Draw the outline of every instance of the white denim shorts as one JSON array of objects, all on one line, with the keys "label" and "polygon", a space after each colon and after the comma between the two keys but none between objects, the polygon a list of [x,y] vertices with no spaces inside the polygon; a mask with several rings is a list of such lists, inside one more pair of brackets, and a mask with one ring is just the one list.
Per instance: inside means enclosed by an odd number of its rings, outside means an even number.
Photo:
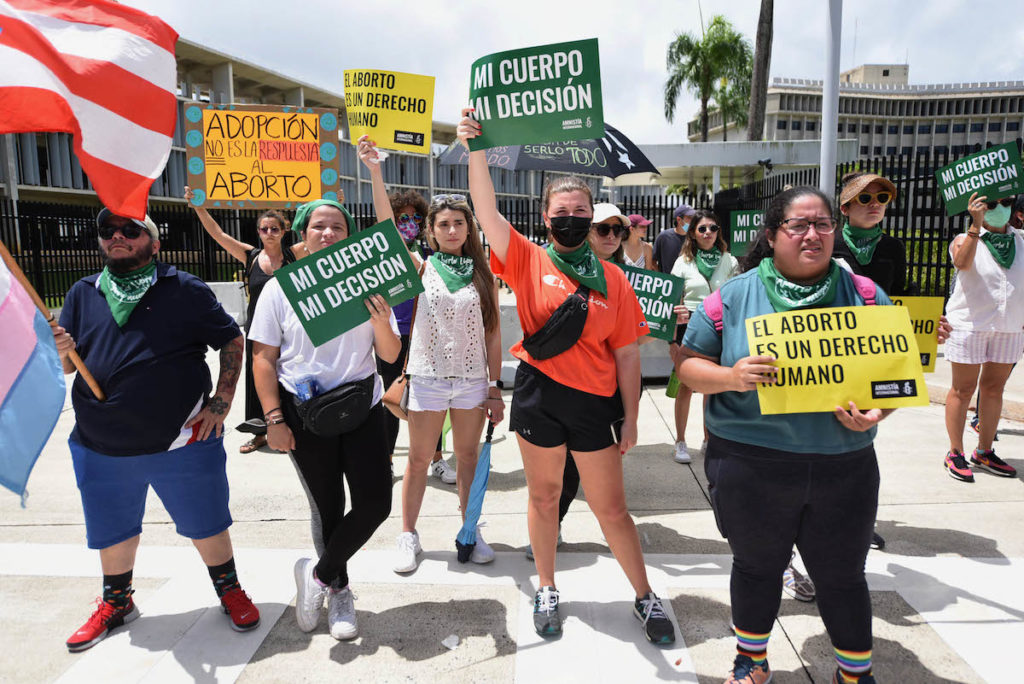
[{"label": "white denim shorts", "polygon": [[1024,352],[1024,332],[1001,332],[953,330],[945,344],[944,357],[951,362],[965,364],[999,363],[1010,364],[1018,362]]},{"label": "white denim shorts", "polygon": [[438,378],[418,376],[410,376],[408,411],[444,411],[450,409],[470,409],[482,407],[488,392],[488,378]]}]

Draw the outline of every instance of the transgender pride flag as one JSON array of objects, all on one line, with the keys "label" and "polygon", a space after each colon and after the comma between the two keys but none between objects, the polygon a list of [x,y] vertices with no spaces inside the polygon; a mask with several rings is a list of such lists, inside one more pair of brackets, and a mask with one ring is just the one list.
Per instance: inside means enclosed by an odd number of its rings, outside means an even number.
[{"label": "transgender pride flag", "polygon": [[0,259],[0,375],[0,484],[24,497],[29,473],[52,432],[64,404],[65,388],[62,366],[56,349],[52,330],[23,287]]}]

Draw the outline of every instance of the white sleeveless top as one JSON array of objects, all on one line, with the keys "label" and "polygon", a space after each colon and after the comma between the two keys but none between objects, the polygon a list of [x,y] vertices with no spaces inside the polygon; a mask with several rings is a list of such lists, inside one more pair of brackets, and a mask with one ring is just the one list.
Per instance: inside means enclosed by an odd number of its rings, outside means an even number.
[{"label": "white sleeveless top", "polygon": [[484,329],[479,293],[473,283],[451,293],[433,266],[428,260],[422,277],[424,292],[419,296],[410,345],[407,373],[414,376],[438,378],[488,378]]},{"label": "white sleeveless top", "polygon": [[[970,269],[956,272],[957,286],[946,304],[946,315],[954,330],[1019,333],[1024,325],[1024,242],[1019,232],[1010,228],[1015,240],[1015,259],[1008,270],[998,265],[985,244],[977,244],[974,261]],[[952,242],[948,250],[952,258]],[[982,233],[989,232],[983,228]],[[981,238],[965,238],[977,240]]]},{"label": "white sleeveless top", "polygon": [[626,265],[638,268],[646,268],[646,255],[643,249],[639,258],[634,262],[623,249],[623,258],[625,265]]}]

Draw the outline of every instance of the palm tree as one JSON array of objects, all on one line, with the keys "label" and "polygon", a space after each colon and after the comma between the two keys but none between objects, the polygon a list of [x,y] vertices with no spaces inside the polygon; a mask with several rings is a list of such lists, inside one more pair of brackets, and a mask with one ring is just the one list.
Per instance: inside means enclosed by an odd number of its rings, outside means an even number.
[{"label": "palm tree", "polygon": [[727,141],[727,133],[729,122],[733,123],[736,128],[744,128],[748,122],[748,108],[751,91],[751,65],[749,60],[743,67],[730,76],[721,78],[718,87],[713,96],[716,108],[722,114],[723,130],[723,141]]},{"label": "palm tree", "polygon": [[754,57],[753,72],[751,79],[748,119],[749,123],[747,139],[751,141],[762,140],[764,136],[763,132],[766,103],[766,94],[773,36],[773,0],[761,0],[759,19]]},{"label": "palm tree", "polygon": [[702,141],[708,141],[708,104],[714,93],[716,83],[722,78],[733,78],[752,59],[750,45],[723,15],[715,15],[711,20],[701,40],[688,33],[677,33],[675,40],[669,46],[667,52],[667,67],[669,75],[665,85],[665,115],[668,122],[673,122],[677,98],[684,87],[698,96],[701,105],[700,120]]}]

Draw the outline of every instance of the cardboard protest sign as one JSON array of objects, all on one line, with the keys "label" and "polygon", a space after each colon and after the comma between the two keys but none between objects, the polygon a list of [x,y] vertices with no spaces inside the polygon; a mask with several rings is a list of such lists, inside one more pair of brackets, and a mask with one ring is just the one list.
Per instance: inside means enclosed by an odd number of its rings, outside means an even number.
[{"label": "cardboard protest sign", "polygon": [[1010,142],[988,148],[961,158],[949,165],[942,167],[935,172],[938,187],[945,202],[947,215],[952,216],[966,210],[970,195],[975,192],[992,200],[1021,193],[1024,189],[1024,181],[1021,157],[1016,142]]},{"label": "cardboard protest sign", "polygon": [[354,145],[361,135],[367,135],[381,148],[428,154],[430,148],[433,118],[434,77],[398,72],[354,69],[344,71],[345,106],[349,125],[349,134]]},{"label": "cardboard protest sign", "polygon": [[677,319],[672,308],[682,301],[685,281],[679,277],[621,264],[617,264],[625,273],[634,290],[646,319],[651,336],[667,341],[673,341]]},{"label": "cardboard protest sign", "polygon": [[922,368],[925,373],[934,372],[938,346],[937,333],[938,321],[944,310],[944,297],[891,297],[893,304],[906,307],[909,313],[915,337],[919,350]]},{"label": "cardboard protest sign", "polygon": [[275,275],[285,295],[314,345],[318,346],[370,319],[365,300],[372,294],[381,294],[392,306],[423,292],[422,284],[406,247],[393,222],[389,219],[276,271]]},{"label": "cardboard protest sign", "polygon": [[599,138],[605,135],[597,38],[553,44],[491,54],[475,61],[471,67],[470,106],[475,108],[474,117],[483,124],[482,135],[469,141],[471,150],[485,149],[497,146]]},{"label": "cardboard protest sign", "polygon": [[340,186],[337,111],[333,109],[280,106],[196,104],[186,103],[184,109],[188,180],[195,193],[191,203],[196,206],[248,208],[289,208],[320,198],[344,201]]},{"label": "cardboard protest sign", "polygon": [[758,231],[763,226],[763,212],[759,210],[738,210],[732,212],[730,218],[730,235],[728,241],[729,253],[738,258],[746,255]]},{"label": "cardboard protest sign", "polygon": [[765,415],[810,412],[832,412],[837,405],[846,408],[852,400],[860,410],[928,405],[928,397],[917,347],[907,308],[891,306],[862,306],[796,310],[748,318],[746,323],[750,355],[774,355],[778,369],[776,384],[760,384],[757,389],[761,413]]}]

